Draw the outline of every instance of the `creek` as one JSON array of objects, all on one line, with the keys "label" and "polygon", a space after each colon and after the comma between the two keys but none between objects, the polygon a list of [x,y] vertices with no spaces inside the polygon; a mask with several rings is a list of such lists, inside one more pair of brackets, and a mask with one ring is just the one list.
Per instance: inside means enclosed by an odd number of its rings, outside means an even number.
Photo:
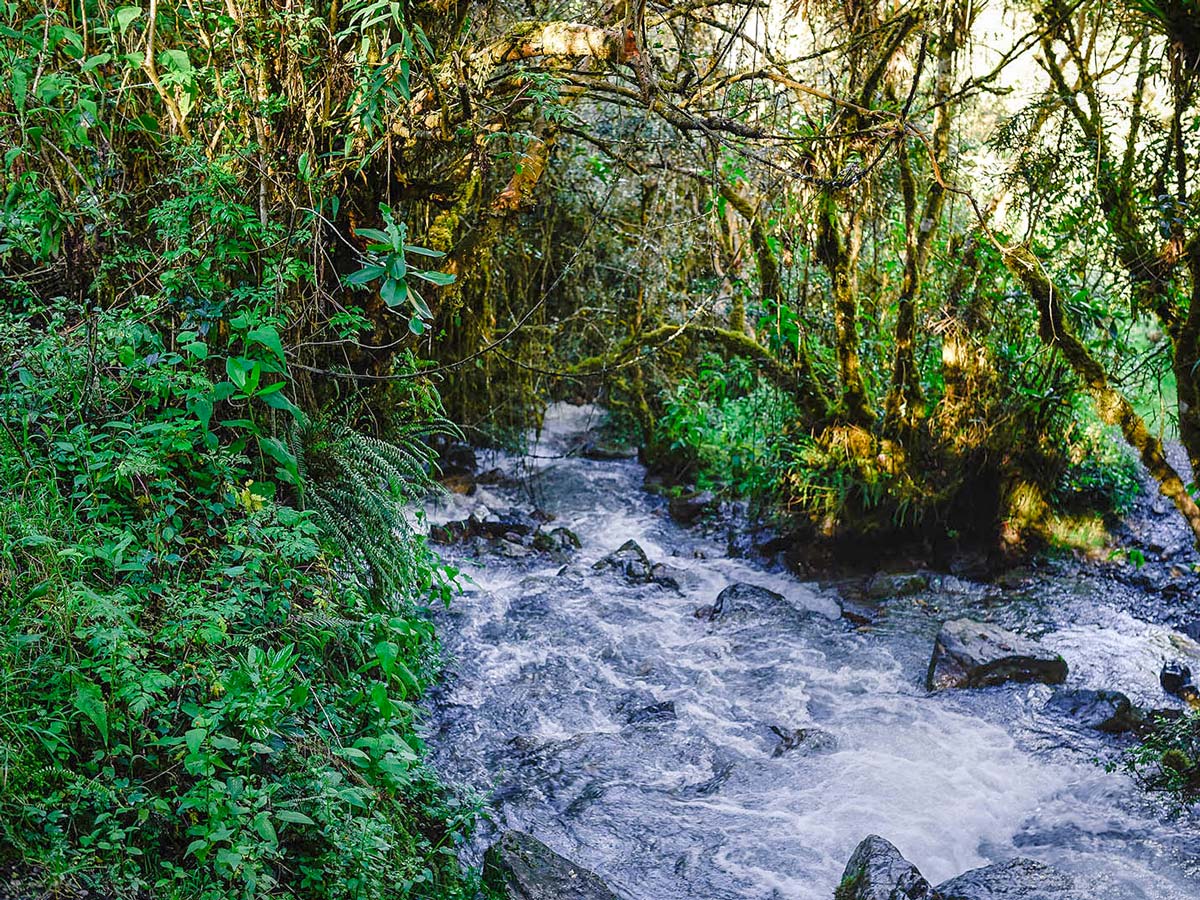
[{"label": "creek", "polygon": [[[1122,690],[1137,703],[1167,706],[1157,675],[1164,659],[1200,652],[1192,640],[1106,599],[1106,584],[1082,570],[1029,586],[979,583],[937,574],[909,596],[882,599],[877,624],[859,628],[843,617],[838,590],[794,577],[777,566],[729,556],[726,535],[678,526],[666,513],[666,500],[643,489],[644,470],[636,461],[584,459],[571,452],[602,413],[593,408],[555,404],[527,456],[497,456],[502,482],[439,502],[427,512],[434,523],[535,506],[578,535],[583,548],[571,553],[493,553],[477,540],[444,548],[471,579],[464,594],[437,616],[448,659],[446,683],[430,698],[429,744],[443,778],[485,797],[495,823],[482,828],[480,847],[501,827],[525,830],[593,871],[630,900],[828,900],[855,845],[870,832],[887,837],[934,883],[976,866],[1023,855],[1072,872],[1085,896],[1105,900],[1183,900],[1200,897],[1200,823],[1191,814],[1166,811],[1127,776],[1104,766],[1120,757],[1122,739],[1088,730],[1046,703],[1056,689],[1039,683],[928,693],[923,685],[935,634],[943,621],[961,616],[985,619],[1042,640],[1069,662],[1068,687]],[[740,581],[782,594],[785,604],[709,621],[695,614],[724,588]],[[641,582],[592,565],[631,539],[676,583]]]}]

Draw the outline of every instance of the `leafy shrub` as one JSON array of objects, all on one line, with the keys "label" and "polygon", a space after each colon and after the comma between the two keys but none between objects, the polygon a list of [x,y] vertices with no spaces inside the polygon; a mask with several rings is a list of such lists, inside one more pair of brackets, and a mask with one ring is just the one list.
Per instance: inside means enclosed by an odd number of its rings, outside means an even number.
[{"label": "leafy shrub", "polygon": [[[60,890],[87,888],[123,897],[252,898],[285,894],[310,897],[456,896],[462,881],[453,851],[473,813],[448,801],[425,765],[415,700],[437,671],[437,640],[426,607],[451,597],[455,579],[420,538],[402,527],[399,506],[423,476],[418,444],[400,448],[324,426],[299,460],[266,427],[275,420],[307,421],[283,397],[277,334],[259,315],[229,316],[207,336],[164,334],[138,304],[92,315],[89,341],[50,310],[45,336],[9,353],[0,401],[0,692],[0,762],[7,777],[0,799],[0,852],[37,869]],[[372,553],[350,553],[334,512],[384,515]],[[206,362],[211,352],[229,356],[220,370]]]},{"label": "leafy shrub", "polygon": [[696,376],[685,378],[665,396],[665,412],[657,426],[661,431],[660,442],[684,456],[694,467],[698,486],[722,490],[736,496],[765,497],[775,494],[780,486],[786,459],[787,433],[798,415],[793,403],[778,390],[757,375],[751,362],[736,357],[726,361],[714,355],[704,356]]},{"label": "leafy shrub", "polygon": [[1124,756],[1124,768],[1147,789],[1161,793],[1180,804],[1194,803],[1200,796],[1200,713],[1193,712],[1175,717],[1157,716],[1141,742],[1129,750]]},{"label": "leafy shrub", "polygon": [[1074,440],[1068,441],[1068,463],[1057,483],[1052,497],[1057,507],[1068,510],[1086,510],[1122,516],[1131,510],[1141,490],[1140,470],[1137,459],[1116,430],[1093,422],[1079,428]]}]

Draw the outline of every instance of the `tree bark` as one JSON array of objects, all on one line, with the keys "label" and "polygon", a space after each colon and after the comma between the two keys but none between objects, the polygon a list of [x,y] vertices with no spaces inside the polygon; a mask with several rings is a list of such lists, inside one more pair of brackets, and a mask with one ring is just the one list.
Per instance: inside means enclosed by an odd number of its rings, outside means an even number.
[{"label": "tree bark", "polygon": [[1024,246],[1007,249],[1004,256],[1006,266],[1032,296],[1039,312],[1039,332],[1044,343],[1060,352],[1093,398],[1102,421],[1119,428],[1127,441],[1138,453],[1143,463],[1158,483],[1160,492],[1173,502],[1188,524],[1200,546],[1200,509],[1188,491],[1182,478],[1166,458],[1161,442],[1149,432],[1144,422],[1121,392],[1113,387],[1102,365],[1092,356],[1083,343],[1073,332],[1063,313],[1059,298],[1061,294],[1043,269],[1039,260]]}]

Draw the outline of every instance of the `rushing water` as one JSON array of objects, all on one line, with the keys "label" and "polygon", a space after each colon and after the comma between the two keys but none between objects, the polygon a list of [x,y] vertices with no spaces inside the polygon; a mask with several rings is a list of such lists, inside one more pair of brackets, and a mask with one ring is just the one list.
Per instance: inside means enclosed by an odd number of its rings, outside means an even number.
[{"label": "rushing water", "polygon": [[[636,900],[828,899],[855,844],[869,832],[886,836],[935,883],[969,868],[1021,854],[1074,872],[1086,896],[1102,900],[1200,898],[1200,823],[1165,816],[1123,775],[1106,773],[1101,762],[1118,752],[1111,739],[1076,728],[1044,706],[1052,688],[1026,685],[928,695],[922,682],[939,621],[968,612],[1037,634],[1069,660],[1069,686],[1120,689],[1143,701],[1164,705],[1156,674],[1165,656],[1200,651],[1187,639],[1109,608],[1085,581],[1011,603],[993,590],[948,578],[921,595],[894,602],[878,627],[857,632],[841,619],[835,593],[726,555],[725,546],[672,523],[661,500],[642,491],[643,469],[633,461],[594,461],[567,455],[573,437],[596,423],[593,408],[555,405],[529,458],[500,460],[522,486],[481,489],[430,514],[444,520],[532,501],[580,536],[583,546],[568,567],[545,557],[458,559],[475,582],[444,616],[442,634],[450,660],[447,685],[434,700],[431,742],[443,776],[487,796],[498,826],[525,830],[601,875],[617,892]],[[614,571],[593,571],[590,564],[631,538],[673,570],[681,588],[632,584]],[[693,614],[734,581],[761,585],[784,595],[788,606],[711,622]],[[811,730],[799,746],[775,756],[779,738],[770,728]]]}]

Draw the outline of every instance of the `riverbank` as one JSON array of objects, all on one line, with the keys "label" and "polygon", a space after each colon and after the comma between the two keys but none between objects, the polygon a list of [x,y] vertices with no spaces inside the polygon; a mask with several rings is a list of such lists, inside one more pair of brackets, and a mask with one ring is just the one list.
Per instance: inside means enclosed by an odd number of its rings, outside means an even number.
[{"label": "riverbank", "polygon": [[[870,832],[886,836],[934,883],[987,863],[1024,855],[1061,868],[1096,898],[1174,900],[1200,891],[1191,861],[1200,854],[1195,821],[1168,814],[1124,775],[1104,771],[1103,762],[1116,763],[1130,739],[1089,729],[1052,701],[1061,690],[1121,690],[1142,705],[1183,706],[1158,685],[1159,669],[1168,656],[1200,654],[1200,646],[1168,624],[1186,613],[1155,601],[1123,570],[1086,561],[1045,560],[986,583],[943,571],[898,572],[894,581],[797,578],[775,562],[733,557],[721,530],[684,529],[671,519],[666,499],[642,490],[643,471],[634,460],[570,456],[597,411],[556,406],[530,456],[489,460],[490,482],[430,513],[436,521],[492,521],[482,532],[442,548],[475,579],[472,588],[441,617],[449,661],[447,681],[433,697],[430,745],[442,777],[490,796],[495,826],[482,828],[476,853],[503,828],[526,831],[599,874],[621,897],[829,898],[855,845]],[[1070,665],[1066,685],[1022,684],[928,694],[924,684],[934,640],[943,621],[964,617],[988,621],[1040,642]],[[710,610],[722,590],[739,583],[766,589],[785,599],[714,618]],[[559,527],[578,535],[581,547],[550,546],[535,536]],[[629,540],[646,554],[610,565],[601,562]],[[505,518],[545,519],[523,533],[503,530]]]}]

